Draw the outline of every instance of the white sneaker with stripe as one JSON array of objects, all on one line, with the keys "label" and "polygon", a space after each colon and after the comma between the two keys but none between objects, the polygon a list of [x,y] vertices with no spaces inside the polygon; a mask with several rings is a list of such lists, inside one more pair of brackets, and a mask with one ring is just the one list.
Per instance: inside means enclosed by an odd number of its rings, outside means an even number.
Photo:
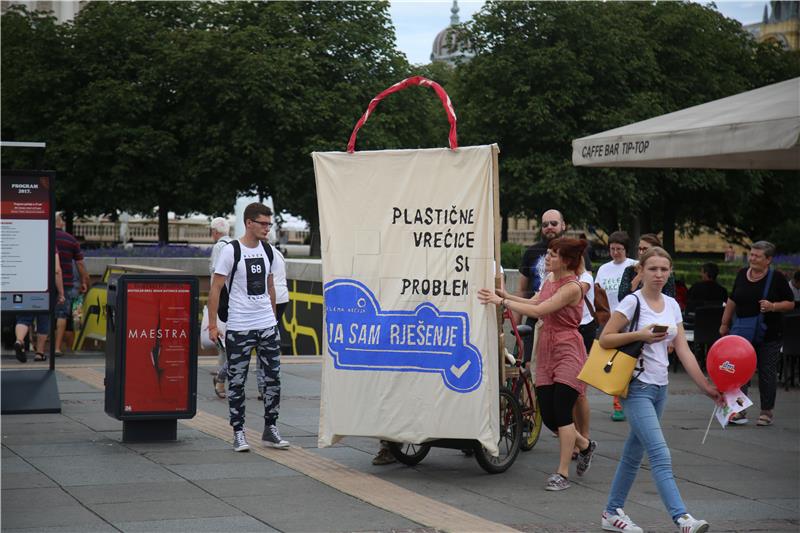
[{"label": "white sneaker with stripe", "polygon": [[677,523],[680,533],[704,533],[708,531],[710,527],[707,521],[696,519],[689,514],[685,514],[677,519]]},{"label": "white sneaker with stripe", "polygon": [[627,533],[643,533],[643,529],[638,526],[632,521],[630,517],[625,514],[623,510],[618,508],[616,514],[612,514],[607,511],[603,511],[601,524],[603,530],[608,531]]}]

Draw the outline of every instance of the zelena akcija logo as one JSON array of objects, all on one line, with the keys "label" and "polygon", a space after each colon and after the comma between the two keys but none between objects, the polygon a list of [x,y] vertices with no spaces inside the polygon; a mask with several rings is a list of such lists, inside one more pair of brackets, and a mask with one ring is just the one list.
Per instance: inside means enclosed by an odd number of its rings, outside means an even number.
[{"label": "zelena akcija logo", "polygon": [[731,374],[734,374],[736,369],[734,364],[727,360],[726,359],[719,367],[720,370]]},{"label": "zelena akcija logo", "polygon": [[446,387],[458,393],[468,393],[478,388],[482,380],[482,358],[480,352],[469,341],[469,319],[467,313],[441,311],[428,302],[419,305],[412,311],[383,311],[370,289],[356,279],[339,279],[324,285],[328,350],[336,369],[362,371],[415,372],[440,373]]}]

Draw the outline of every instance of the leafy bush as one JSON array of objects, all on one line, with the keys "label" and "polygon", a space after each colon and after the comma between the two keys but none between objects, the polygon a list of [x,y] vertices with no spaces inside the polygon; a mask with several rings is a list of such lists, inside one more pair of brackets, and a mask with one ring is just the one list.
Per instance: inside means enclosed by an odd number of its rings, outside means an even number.
[{"label": "leafy bush", "polygon": [[501,265],[506,270],[517,270],[521,264],[523,254],[526,247],[520,244],[508,242],[503,242],[501,245]]}]

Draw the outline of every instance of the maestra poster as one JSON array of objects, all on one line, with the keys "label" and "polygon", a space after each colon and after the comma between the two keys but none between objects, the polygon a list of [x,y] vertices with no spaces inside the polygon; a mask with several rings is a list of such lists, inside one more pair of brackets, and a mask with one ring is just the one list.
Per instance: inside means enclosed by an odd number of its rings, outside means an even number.
[{"label": "maestra poster", "polygon": [[127,286],[126,326],[123,330],[125,337],[125,352],[124,398],[123,409],[126,414],[176,412],[187,411],[189,407],[190,381],[190,344],[193,340],[190,331],[191,307],[191,289],[188,283],[129,282]]},{"label": "maestra poster", "polygon": [[492,453],[497,453],[498,431],[498,329],[494,306],[481,306],[476,296],[480,287],[494,287],[494,145],[447,149],[395,150],[348,153],[313,153],[319,205],[324,289],[324,353],[319,444],[326,447],[346,435],[370,436],[400,442],[420,443],[435,438],[477,439]]}]

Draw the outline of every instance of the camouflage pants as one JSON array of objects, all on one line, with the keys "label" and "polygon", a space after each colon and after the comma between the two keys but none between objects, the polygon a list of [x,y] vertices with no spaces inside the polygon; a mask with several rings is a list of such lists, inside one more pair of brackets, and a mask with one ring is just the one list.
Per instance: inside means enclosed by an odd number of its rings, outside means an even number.
[{"label": "camouflage pants", "polygon": [[228,374],[228,395],[230,423],[234,430],[243,429],[245,417],[245,385],[249,368],[251,351],[255,349],[258,362],[264,370],[265,383],[264,402],[264,416],[266,425],[271,425],[277,422],[280,400],[280,337],[277,327],[263,329],[238,332],[230,330],[226,332],[226,343]]}]

